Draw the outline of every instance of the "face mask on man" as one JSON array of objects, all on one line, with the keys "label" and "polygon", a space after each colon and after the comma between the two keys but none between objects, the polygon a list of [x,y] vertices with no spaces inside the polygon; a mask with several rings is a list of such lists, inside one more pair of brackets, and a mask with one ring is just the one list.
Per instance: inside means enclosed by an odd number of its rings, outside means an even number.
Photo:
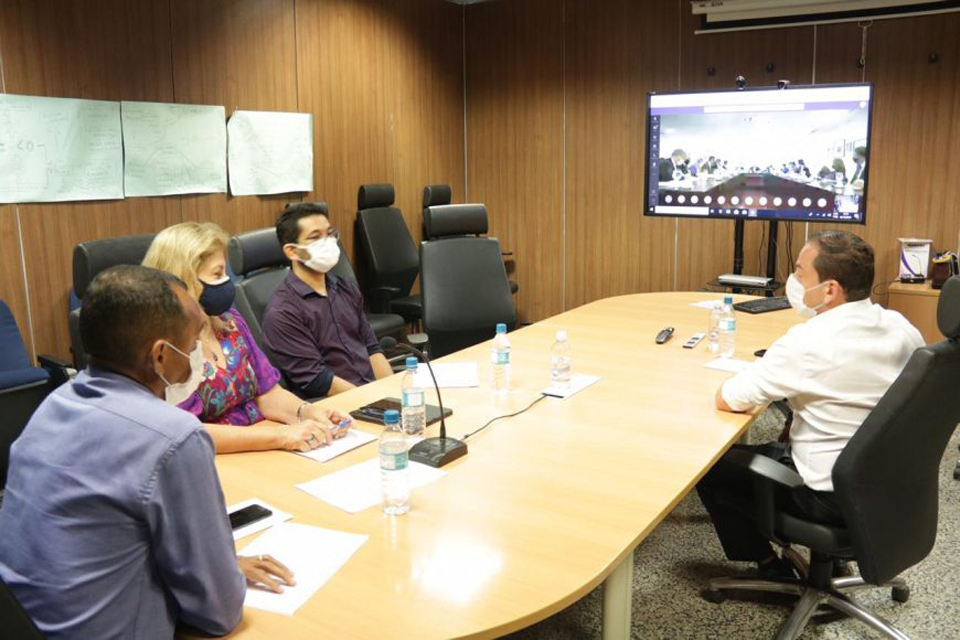
[{"label": "face mask on man", "polygon": [[166,345],[190,361],[190,374],[186,381],[178,383],[170,383],[162,373],[157,373],[166,385],[165,392],[165,399],[169,404],[178,405],[188,399],[197,389],[202,379],[203,359],[202,344],[198,338],[194,349],[189,355],[183,352],[169,342],[164,341]]},{"label": "face mask on man", "polygon": [[322,273],[327,273],[338,263],[340,255],[340,249],[336,239],[332,237],[326,237],[315,241],[305,246],[298,245],[298,249],[305,250],[309,255],[309,259],[301,262],[309,269]]},{"label": "face mask on man", "polygon": [[829,282],[828,280],[808,289],[804,288],[802,283],[791,273],[788,278],[785,287],[785,292],[789,302],[799,315],[805,318],[811,318],[815,316],[820,308],[826,303],[824,302],[813,308],[807,306],[804,301],[805,293],[823,286]]},{"label": "face mask on man", "polygon": [[201,282],[203,289],[199,299],[199,303],[207,315],[212,316],[218,316],[229,310],[232,306],[234,302],[236,293],[234,284],[232,280],[229,276],[224,276],[224,278],[213,283]]}]

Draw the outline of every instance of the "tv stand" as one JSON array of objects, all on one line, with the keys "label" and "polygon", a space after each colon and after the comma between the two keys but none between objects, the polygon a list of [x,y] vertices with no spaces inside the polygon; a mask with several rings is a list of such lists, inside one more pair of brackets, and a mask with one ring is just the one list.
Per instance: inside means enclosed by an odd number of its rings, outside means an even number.
[{"label": "tv stand", "polygon": [[[770,284],[765,286],[732,286],[726,283],[722,283],[718,280],[707,283],[711,285],[730,287],[733,293],[740,293],[746,290],[762,291],[766,297],[772,297],[775,291],[782,286],[781,283],[776,282],[778,221],[769,219],[768,224],[766,275],[770,280]],[[744,225],[746,221],[738,218],[734,223],[734,256],[732,273],[742,275],[744,260]]]}]

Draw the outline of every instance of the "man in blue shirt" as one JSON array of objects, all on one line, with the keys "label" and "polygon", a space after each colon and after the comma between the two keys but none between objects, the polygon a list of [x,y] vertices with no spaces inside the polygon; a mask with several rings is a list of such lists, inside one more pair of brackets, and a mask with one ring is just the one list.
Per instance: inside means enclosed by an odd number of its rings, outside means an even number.
[{"label": "man in blue shirt", "polygon": [[241,619],[247,581],[282,590],[271,574],[292,585],[290,571],[268,556],[237,559],[214,461],[213,442],[196,417],[169,404],[196,383],[193,361],[203,316],[181,281],[158,270],[126,265],[102,272],[89,287],[80,315],[80,332],[91,366],[46,399],[12,447],[8,480],[0,517],[0,575],[47,638],[171,638],[178,622],[212,634],[227,634]]}]

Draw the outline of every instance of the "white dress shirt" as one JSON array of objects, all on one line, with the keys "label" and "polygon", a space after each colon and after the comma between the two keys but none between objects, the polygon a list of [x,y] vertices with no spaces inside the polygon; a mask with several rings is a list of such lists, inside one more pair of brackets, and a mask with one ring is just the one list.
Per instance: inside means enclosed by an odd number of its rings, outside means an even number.
[{"label": "white dress shirt", "polygon": [[732,410],[741,411],[786,398],[795,413],[790,433],[790,441],[793,460],[806,485],[814,490],[833,491],[831,472],[837,457],[863,421],[898,376],[915,349],[925,344],[919,332],[899,313],[885,309],[867,299],[840,305],[792,328],[769,348],[763,358],[724,383],[721,391],[723,399]]}]

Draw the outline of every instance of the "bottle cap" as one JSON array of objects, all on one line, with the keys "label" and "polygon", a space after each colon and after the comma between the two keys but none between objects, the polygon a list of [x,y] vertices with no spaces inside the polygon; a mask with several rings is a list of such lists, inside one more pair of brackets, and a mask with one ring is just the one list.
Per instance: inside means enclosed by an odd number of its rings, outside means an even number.
[{"label": "bottle cap", "polygon": [[496,326],[496,333],[499,334],[503,333],[504,335],[507,331],[507,327],[505,323],[498,323]]},{"label": "bottle cap", "polygon": [[731,304],[732,306],[733,301],[732,296],[727,294],[724,298],[724,304]]},{"label": "bottle cap", "polygon": [[383,419],[385,424],[399,424],[400,416],[398,411],[394,409],[385,410]]},{"label": "bottle cap", "polygon": [[405,359],[405,363],[406,367],[409,371],[411,369],[416,370],[418,365],[418,361],[417,361],[416,357],[410,356]]},{"label": "bottle cap", "polygon": [[556,333],[556,340],[559,341],[566,341],[567,339],[567,334],[565,330],[558,330]]}]

